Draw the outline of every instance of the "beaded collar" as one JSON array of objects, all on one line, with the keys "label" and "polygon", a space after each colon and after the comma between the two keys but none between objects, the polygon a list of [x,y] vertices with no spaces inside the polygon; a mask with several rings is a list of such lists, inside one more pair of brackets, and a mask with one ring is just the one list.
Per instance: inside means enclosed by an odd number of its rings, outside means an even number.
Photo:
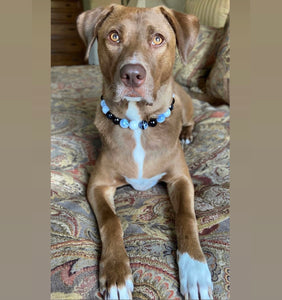
[{"label": "beaded collar", "polygon": [[130,128],[131,130],[135,130],[139,128],[143,130],[147,129],[149,127],[154,127],[159,123],[163,123],[167,117],[168,118],[171,114],[172,109],[173,111],[175,101],[174,97],[174,93],[173,95],[173,99],[171,104],[167,111],[163,113],[158,115],[157,118],[151,118],[148,122],[145,120],[139,122],[134,120],[130,121],[126,119],[125,118],[121,119],[112,114],[110,110],[102,96],[101,97],[101,103],[100,103],[102,110],[103,114],[105,114],[108,119],[112,120],[112,121],[115,125],[119,125],[122,128]]}]

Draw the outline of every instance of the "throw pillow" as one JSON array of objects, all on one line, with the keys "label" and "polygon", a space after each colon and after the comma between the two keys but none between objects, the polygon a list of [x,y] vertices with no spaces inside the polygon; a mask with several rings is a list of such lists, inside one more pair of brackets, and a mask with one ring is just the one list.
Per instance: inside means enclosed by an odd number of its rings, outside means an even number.
[{"label": "throw pillow", "polygon": [[207,79],[206,85],[207,93],[212,96],[223,100],[229,104],[229,92],[230,70],[230,39],[229,34],[230,36],[229,20],[226,25],[226,30],[225,35],[220,46],[218,50],[217,57],[214,65]]},{"label": "throw pillow", "polygon": [[200,24],[220,28],[224,27],[228,16],[230,11],[230,0],[186,0],[186,12],[190,14],[196,15],[200,20]]},{"label": "throw pillow", "polygon": [[176,81],[180,84],[184,86],[203,89],[205,86],[205,82],[208,75],[216,59],[216,54],[224,33],[223,28],[218,29],[210,26],[201,25],[197,41],[193,49],[190,53],[188,57],[188,61],[186,65],[182,62],[177,50],[173,73]]}]

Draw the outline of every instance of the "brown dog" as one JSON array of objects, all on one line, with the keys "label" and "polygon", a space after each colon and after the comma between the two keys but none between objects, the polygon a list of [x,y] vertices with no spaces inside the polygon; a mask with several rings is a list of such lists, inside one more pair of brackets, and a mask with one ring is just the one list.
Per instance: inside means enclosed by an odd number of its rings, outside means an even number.
[{"label": "brown dog", "polygon": [[77,23],[79,34],[88,47],[86,59],[94,42],[98,38],[98,51],[100,66],[103,76],[103,99],[96,113],[95,124],[100,133],[102,141],[102,150],[90,179],[87,193],[88,199],[97,219],[102,243],[102,252],[100,264],[100,289],[106,299],[132,299],[133,283],[129,260],[123,242],[123,234],[120,221],[115,212],[114,195],[117,187],[129,184],[137,190],[145,190],[153,186],[160,180],[167,183],[168,190],[175,213],[178,248],[177,259],[179,268],[180,290],[186,299],[212,299],[212,287],[211,276],[199,242],[197,224],[194,209],[194,189],[179,139],[189,143],[192,139],[193,119],[193,109],[191,99],[173,79],[172,74],[176,45],[183,60],[185,61],[196,40],[199,28],[197,17],[180,13],[162,6],[150,9],[140,8],[131,8],[118,5],[111,5],[104,8],[99,8],[84,12],[78,18]]}]

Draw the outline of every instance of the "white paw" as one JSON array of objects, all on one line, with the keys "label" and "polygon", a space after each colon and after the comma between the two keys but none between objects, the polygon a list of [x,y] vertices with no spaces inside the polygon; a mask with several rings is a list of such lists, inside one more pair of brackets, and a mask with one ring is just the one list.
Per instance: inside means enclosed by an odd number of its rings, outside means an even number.
[{"label": "white paw", "polygon": [[126,282],[125,286],[118,287],[117,285],[111,287],[107,290],[105,290],[101,293],[104,295],[104,299],[107,300],[125,300],[132,299],[132,293],[134,288],[133,283],[131,279],[127,279]]},{"label": "white paw", "polygon": [[188,139],[182,139],[181,142],[182,144],[186,144],[187,145],[191,143],[192,142]]},{"label": "white paw", "polygon": [[190,257],[188,253],[181,253],[177,250],[179,272],[180,284],[180,291],[183,296],[187,299],[200,300],[198,299],[204,300],[208,300],[212,299],[212,293],[213,285],[211,279],[211,275],[207,263],[200,262]]}]

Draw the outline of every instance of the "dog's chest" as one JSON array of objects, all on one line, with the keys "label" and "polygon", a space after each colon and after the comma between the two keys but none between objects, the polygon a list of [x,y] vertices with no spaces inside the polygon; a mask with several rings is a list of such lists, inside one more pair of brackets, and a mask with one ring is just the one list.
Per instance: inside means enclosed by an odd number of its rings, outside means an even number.
[{"label": "dog's chest", "polygon": [[[133,131],[133,137],[135,141],[135,146],[132,153],[132,156],[137,168],[137,174],[136,178],[129,178],[124,175],[125,179],[134,189],[142,191],[146,190],[152,187],[157,184],[157,182],[167,173],[158,174],[150,178],[144,178],[143,174],[144,164],[146,152],[142,145],[141,138],[143,130],[139,128]],[[126,116],[129,120],[133,120],[139,123],[141,120],[138,107],[137,108],[136,102],[129,102],[127,111]]]}]

